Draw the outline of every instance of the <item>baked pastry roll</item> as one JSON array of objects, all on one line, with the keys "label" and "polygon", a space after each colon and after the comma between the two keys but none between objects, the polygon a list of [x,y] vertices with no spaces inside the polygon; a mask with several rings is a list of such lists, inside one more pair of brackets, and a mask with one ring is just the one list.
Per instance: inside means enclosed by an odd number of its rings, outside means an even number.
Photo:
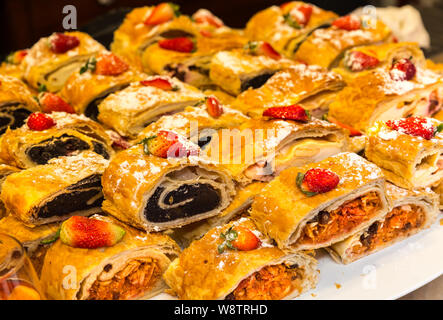
[{"label": "baked pastry roll", "polygon": [[74,72],[68,79],[61,92],[61,96],[71,104],[77,113],[84,114],[89,117],[96,120],[98,115],[98,105],[108,96],[113,93],[123,89],[130,85],[131,82],[142,80],[144,76],[130,67],[125,71],[118,74],[111,74],[109,75],[99,74],[95,71]]},{"label": "baked pastry roll", "polygon": [[215,216],[228,206],[235,192],[234,184],[227,172],[206,159],[193,156],[186,158],[162,158],[145,154],[142,145],[137,145],[129,149],[116,154],[105,171],[102,180],[104,194],[106,199],[103,205],[103,210],[122,221],[135,227],[151,231],[159,231],[171,228],[176,228],[197,221]]},{"label": "baked pastry roll", "polygon": [[367,159],[379,166],[383,171],[386,179],[398,186],[409,189],[428,187],[437,184],[443,177],[443,170],[440,169],[438,162],[443,152],[443,133],[436,131],[441,122],[435,119],[429,118],[408,118],[411,119],[416,119],[417,127],[422,122],[424,127],[435,131],[430,139],[415,135],[401,129],[396,130],[393,126],[397,122],[378,122],[368,130],[365,155]]},{"label": "baked pastry roll", "polygon": [[371,70],[374,68],[389,68],[397,61],[403,59],[410,59],[413,64],[421,68],[425,67],[426,64],[424,55],[417,43],[411,42],[400,42],[398,43],[388,43],[376,45],[362,46],[353,48],[347,51],[337,67],[334,71],[338,72],[348,80],[350,80],[364,72]]},{"label": "baked pastry roll", "polygon": [[224,128],[232,128],[240,125],[251,118],[234,109],[222,106],[223,112],[220,116],[214,117],[210,115],[207,108],[203,103],[195,107],[187,107],[181,112],[176,113],[172,115],[165,115],[149,125],[137,136],[139,140],[155,135],[158,131],[163,130],[172,131],[189,139],[193,142],[197,144],[202,148],[210,142],[213,134],[218,130]]},{"label": "baked pastry roll", "polygon": [[142,64],[142,55],[147,48],[158,40],[179,37],[185,37],[194,38],[198,34],[198,30],[196,26],[189,17],[185,15],[181,15],[163,23],[154,25],[144,24],[155,8],[156,7],[143,7],[136,8],[127,14],[122,24],[114,33],[113,43],[111,45],[111,51],[123,57],[135,67],[146,72],[151,71]]},{"label": "baked pastry roll", "polygon": [[282,171],[287,168],[322,160],[328,157],[347,150],[348,141],[344,130],[331,123],[314,118],[306,123],[287,120],[259,120],[253,119],[246,122],[237,129],[221,129],[216,136],[213,135],[210,143],[204,150],[211,159],[218,162],[229,171],[235,180],[244,185],[254,181],[270,181]]},{"label": "baked pastry roll", "polygon": [[[7,176],[13,173],[21,171],[18,168],[4,164],[0,164],[0,193],[3,183]],[[7,215],[6,209],[4,206],[3,202],[0,199],[0,219],[1,219]]]},{"label": "baked pastry roll", "polygon": [[27,168],[47,163],[51,159],[63,156],[68,156],[76,153],[80,151],[90,150],[102,156],[106,159],[110,158],[114,152],[112,149],[109,137],[101,125],[82,115],[69,114],[62,112],[52,112],[49,116],[54,120],[55,126],[42,131],[35,131],[30,129],[26,124],[19,128],[14,130],[8,130],[3,136],[0,142],[0,157],[4,162],[19,168]]},{"label": "baked pastry roll", "polygon": [[351,19],[357,19],[359,25],[359,29],[353,29],[349,30],[345,28],[340,28],[336,26],[332,26],[328,28],[317,29],[309,35],[303,43],[299,47],[295,54],[294,58],[309,64],[315,64],[327,68],[331,68],[336,67],[348,49],[358,46],[374,44],[378,44],[391,41],[391,31],[381,20],[376,20],[369,26],[364,26],[359,17],[351,15]]},{"label": "baked pastry roll", "polygon": [[342,242],[337,243],[326,249],[336,261],[347,264],[383,249],[417,233],[427,228],[436,221],[439,212],[438,207],[438,198],[435,193],[428,191],[411,191],[397,187],[391,184],[387,184],[386,191],[392,203],[392,210],[388,212],[385,216],[376,221],[367,228],[356,233]]},{"label": "baked pastry roll", "polygon": [[[49,298],[59,300],[121,300],[149,298],[161,292],[166,288],[161,276],[172,260],[179,254],[180,250],[174,241],[164,234],[147,234],[121,224],[126,232],[122,240],[113,246],[94,249],[87,249],[71,247],[58,240],[48,251],[45,257],[41,278],[42,285]],[[91,218],[117,223],[114,219],[96,215]],[[67,263],[77,271],[67,274],[66,268]],[[66,286],[67,276],[70,281]]]},{"label": "baked pastry roll", "polygon": [[34,111],[40,110],[40,106],[34,98],[32,94],[24,83],[17,79],[9,76],[0,75],[0,134],[3,134],[8,128],[14,129],[22,126],[29,115]]},{"label": "baked pastry roll", "polygon": [[[249,219],[243,218],[223,226],[217,227],[209,231],[202,239],[195,241],[187,248],[170,265],[164,275],[165,280],[172,290],[180,299],[193,300],[268,300],[291,299],[314,287],[317,282],[316,260],[303,252],[285,252],[272,245],[268,239],[256,229],[256,225]],[[221,247],[225,241],[222,237],[227,235],[241,237],[241,233],[248,234],[253,242],[247,248],[235,249],[241,244],[234,241],[229,241],[231,247]]]},{"label": "baked pastry roll", "polygon": [[[374,222],[384,216],[389,209],[390,205],[385,193],[385,181],[381,170],[375,165],[352,153],[342,153],[319,162],[296,168],[291,168],[284,171],[264,188],[260,195],[256,196],[252,205],[251,216],[261,231],[271,238],[275,240],[280,248],[285,248],[289,247],[298,250],[308,250],[330,246],[334,243],[344,240],[351,235],[368,227]],[[310,194],[303,192],[296,182],[298,176],[314,168],[319,168],[328,170],[339,177],[339,184],[333,189],[325,193]]]},{"label": "baked pastry roll", "polygon": [[229,93],[236,96],[249,88],[257,89],[267,82],[267,80],[278,71],[293,64],[291,61],[283,58],[277,60],[263,55],[255,55],[249,54],[243,49],[236,49],[238,50],[224,51],[219,52],[213,56],[210,66],[210,78],[213,83]]},{"label": "baked pastry roll", "polygon": [[410,80],[394,80],[391,76],[389,70],[379,69],[358,76],[352,81],[340,92],[335,96],[335,100],[329,104],[329,115],[341,122],[351,126],[360,131],[364,132],[377,121],[383,121],[402,118],[412,116],[431,116],[440,110],[442,106],[443,88],[441,80],[435,73],[421,68],[417,68],[416,75]]},{"label": "baked pastry roll", "polygon": [[[194,105],[205,98],[204,94],[195,88],[180,81],[174,78],[154,76],[156,77],[149,77],[143,81],[133,83],[125,89],[116,93],[110,95],[98,106],[99,112],[98,120],[116,131],[122,136],[134,138],[148,125],[157,120],[163,115],[182,111],[185,107]],[[142,84],[146,81],[150,81],[156,79],[162,79],[168,81],[174,90],[167,90],[152,86]]]},{"label": "baked pastry roll", "polygon": [[48,164],[38,166],[9,175],[3,183],[1,198],[8,212],[13,215],[27,225],[31,227],[64,220],[73,215],[90,215],[100,211],[103,198],[101,183],[101,176],[108,163],[104,158],[90,151],[86,151],[76,156],[59,158],[50,160]]},{"label": "baked pastry roll", "polygon": [[[103,46],[87,34],[75,31],[62,34],[56,33],[48,37],[40,39],[29,51],[23,62],[25,69],[24,77],[28,84],[35,88],[43,88],[51,92],[55,92],[60,91],[71,74],[79,70],[86,62],[90,57],[97,53],[106,50]],[[66,35],[71,38],[65,39]],[[71,49],[64,51],[69,48]]]},{"label": "baked pastry roll", "polygon": [[249,89],[240,94],[231,106],[254,118],[261,118],[264,110],[271,107],[284,106],[299,104],[309,111],[314,117],[320,117],[327,111],[329,103],[332,102],[338,91],[342,89],[345,84],[341,76],[338,74],[317,66],[309,66],[302,64],[297,64],[275,74],[261,87],[257,89]]},{"label": "baked pastry roll", "polygon": [[41,269],[43,265],[43,260],[46,252],[56,238],[59,227],[60,229],[59,223],[46,224],[32,228],[26,225],[20,220],[11,215],[8,216],[0,220],[0,232],[8,234],[12,236],[20,242],[26,250],[38,275],[40,275]]},{"label": "baked pastry roll", "polygon": [[265,41],[269,42],[275,49],[289,57],[292,57],[300,44],[314,30],[320,27],[330,25],[330,22],[338,16],[333,12],[324,10],[314,5],[298,1],[292,1],[279,7],[273,6],[257,13],[248,21],[245,31],[246,35],[252,40]]}]

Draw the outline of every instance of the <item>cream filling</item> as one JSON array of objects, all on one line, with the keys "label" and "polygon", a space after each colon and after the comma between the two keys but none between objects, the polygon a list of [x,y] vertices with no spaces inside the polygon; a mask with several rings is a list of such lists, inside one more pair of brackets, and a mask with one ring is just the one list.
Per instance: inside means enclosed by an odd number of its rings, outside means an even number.
[{"label": "cream filling", "polygon": [[73,73],[79,70],[85,63],[86,59],[85,57],[85,60],[78,60],[78,61],[67,64],[48,75],[47,80],[47,84],[49,90],[50,88],[50,91],[59,91],[64,85],[72,73]]},{"label": "cream filling", "polygon": [[415,172],[412,179],[412,184],[417,187],[424,187],[432,185],[443,178],[443,170],[439,168],[438,162],[442,157],[437,153],[428,155],[424,156],[421,160],[416,166]]}]

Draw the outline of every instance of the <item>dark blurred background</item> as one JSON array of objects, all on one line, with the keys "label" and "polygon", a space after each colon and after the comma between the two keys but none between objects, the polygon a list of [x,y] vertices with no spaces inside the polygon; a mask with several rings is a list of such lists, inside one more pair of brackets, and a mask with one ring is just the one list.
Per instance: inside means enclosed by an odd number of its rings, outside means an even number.
[{"label": "dark blurred background", "polygon": [[[153,5],[164,1],[144,0],[0,0],[0,51],[0,57],[14,50],[30,47],[42,36],[46,36],[55,31],[62,31],[63,7],[67,5],[73,5],[77,8],[78,21],[78,28],[89,33],[107,46],[112,39],[112,32],[121,22],[125,14],[133,7]],[[243,27],[249,18],[258,11],[275,4],[278,5],[289,0],[175,0],[171,0],[180,5],[182,13],[191,14],[200,8],[207,8],[222,18],[227,25],[233,27]],[[377,6],[413,4],[419,8],[426,26],[432,37],[436,34],[441,40],[443,33],[443,0],[427,0],[405,1],[394,0],[362,1],[358,0],[348,1],[331,0],[317,1],[308,1],[325,9],[332,10],[342,15],[347,13],[358,7],[369,4]]]}]

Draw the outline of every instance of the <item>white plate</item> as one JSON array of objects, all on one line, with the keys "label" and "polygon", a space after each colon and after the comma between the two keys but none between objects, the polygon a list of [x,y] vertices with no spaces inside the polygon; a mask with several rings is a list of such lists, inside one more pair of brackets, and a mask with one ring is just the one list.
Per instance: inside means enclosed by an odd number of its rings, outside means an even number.
[{"label": "white plate", "polygon": [[[325,251],[318,251],[316,258],[318,259],[320,272],[319,277],[319,282],[316,288],[302,295],[297,299],[397,299],[422,286],[443,274],[443,227],[440,223],[441,215],[438,220],[431,228],[379,252],[347,265],[337,264]],[[162,294],[152,299],[171,299],[172,297],[166,294]]]}]

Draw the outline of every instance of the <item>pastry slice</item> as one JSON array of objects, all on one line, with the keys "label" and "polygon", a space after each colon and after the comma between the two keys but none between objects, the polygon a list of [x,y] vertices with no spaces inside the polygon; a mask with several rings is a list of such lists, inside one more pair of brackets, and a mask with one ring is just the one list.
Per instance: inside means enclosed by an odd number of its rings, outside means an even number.
[{"label": "pastry slice", "polygon": [[114,152],[111,146],[110,138],[103,128],[97,123],[82,115],[69,114],[64,112],[53,112],[45,117],[51,119],[51,127],[40,131],[29,128],[29,122],[16,130],[8,130],[3,136],[0,142],[0,158],[6,163],[21,168],[28,168],[38,165],[47,164],[49,160],[57,157],[74,155],[81,151],[89,150],[108,159],[111,157]]},{"label": "pastry slice", "polygon": [[[3,183],[7,176],[13,173],[21,171],[18,168],[4,164],[0,164],[0,191],[1,193],[1,188],[3,184]],[[4,206],[3,202],[0,199],[0,219],[1,219],[7,215],[6,209]]]},{"label": "pastry slice", "polygon": [[[58,239],[48,250],[44,260],[41,278],[42,285],[49,298],[59,300],[115,300],[146,299],[163,291],[166,286],[161,276],[172,260],[179,255],[180,250],[174,241],[164,234],[146,234],[122,224],[112,218],[94,215],[91,219],[103,221],[123,229],[124,234],[121,240],[111,246],[96,248],[81,248],[67,244]],[[72,236],[76,236],[76,231],[72,230]]]},{"label": "pastry slice", "polygon": [[55,33],[48,37],[42,38],[30,49],[23,62],[25,70],[24,77],[28,84],[36,89],[54,92],[60,91],[69,77],[74,72],[79,71],[89,58],[97,53],[106,50],[103,46],[85,33],[74,31],[75,32]]},{"label": "pastry slice", "polygon": [[254,118],[261,118],[266,108],[288,106],[295,104],[299,104],[310,111],[311,115],[320,118],[323,114],[327,112],[329,105],[333,100],[338,91],[342,89],[345,84],[340,75],[317,66],[309,66],[302,64],[297,64],[274,74],[264,85],[257,89],[250,88],[240,94],[231,106]]},{"label": "pastry slice", "polygon": [[367,228],[356,233],[342,242],[337,243],[326,249],[336,261],[347,264],[367,256],[413,235],[427,228],[436,221],[439,212],[438,207],[438,198],[435,193],[428,191],[411,191],[397,187],[391,184],[387,184],[387,195],[390,199],[392,203],[392,210],[388,212],[385,216],[376,221]]},{"label": "pastry slice", "polygon": [[375,165],[353,153],[342,153],[319,162],[300,167],[287,169],[265,187],[252,203],[251,217],[256,222],[259,229],[271,238],[275,240],[280,248],[290,248],[296,250],[309,250],[318,248],[327,247],[365,229],[382,217],[390,210],[390,205],[385,193],[385,181],[381,170]]},{"label": "pastry slice", "polygon": [[3,183],[1,198],[8,212],[28,226],[32,227],[64,220],[73,215],[91,215],[100,211],[103,198],[101,182],[101,176],[108,163],[104,158],[90,151],[86,151],[76,156],[59,158],[50,160],[48,164],[38,166],[9,175]]},{"label": "pastry slice", "polygon": [[34,98],[32,94],[24,83],[17,79],[9,76],[0,75],[0,134],[3,134],[8,128],[15,129],[22,126],[25,122],[26,119],[32,112],[40,110],[40,106]]},{"label": "pastry slice", "polygon": [[314,287],[317,282],[316,260],[303,252],[285,252],[272,245],[270,241],[259,231],[250,219],[243,218],[229,224],[211,229],[202,239],[195,241],[181,253],[179,257],[172,262],[165,273],[164,278],[166,282],[179,299],[194,300],[269,300],[291,299]]},{"label": "pastry slice", "polygon": [[122,136],[134,138],[147,126],[151,123],[156,121],[163,115],[179,112],[183,110],[188,106],[192,106],[205,99],[205,95],[195,88],[176,79],[164,76],[148,77],[142,81],[133,83],[125,89],[116,93],[109,95],[98,107],[99,113],[98,120],[116,131]]},{"label": "pastry slice", "polygon": [[443,177],[443,170],[440,169],[439,162],[443,153],[443,133],[440,132],[443,123],[435,119],[431,118],[410,117],[406,119],[394,120],[383,122],[378,122],[368,130],[365,155],[371,161],[380,167],[383,171],[387,179],[398,186],[409,189],[429,187],[439,183]]}]

